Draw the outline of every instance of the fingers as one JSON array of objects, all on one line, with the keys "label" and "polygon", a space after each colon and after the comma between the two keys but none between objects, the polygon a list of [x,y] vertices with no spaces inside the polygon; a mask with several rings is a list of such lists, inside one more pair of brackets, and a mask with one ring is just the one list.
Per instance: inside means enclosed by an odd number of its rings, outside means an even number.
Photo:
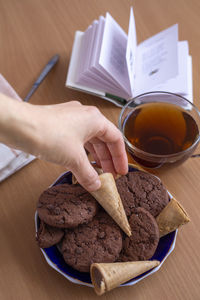
[{"label": "fingers", "polygon": [[[111,169],[113,164],[116,173],[123,175],[127,173],[128,171],[128,162],[127,155],[125,149],[125,145],[121,133],[112,123],[107,120],[106,119],[106,123],[104,126],[103,130],[101,130],[98,135],[98,139],[103,143],[96,143],[95,140],[93,145],[95,149],[102,165],[102,162],[107,169],[110,165]],[[109,157],[110,154],[110,160],[112,160],[112,164],[109,161],[108,163]],[[106,148],[101,144],[106,144]]]},{"label": "fingers", "polygon": [[108,148],[112,156],[113,163],[118,174],[125,175],[128,171],[128,160],[127,155],[125,150],[125,146],[123,140],[119,139],[120,140],[111,143],[107,143]]},{"label": "fingers", "polygon": [[71,165],[70,169],[76,178],[79,183],[87,190],[90,191],[94,191],[100,188],[101,184],[99,177],[97,173],[90,163],[87,156],[85,151],[83,147],[81,145],[79,149],[79,154],[75,156],[77,158],[71,164]]},{"label": "fingers", "polygon": [[92,118],[93,122],[92,126],[90,126],[91,130],[90,129],[91,134],[89,140],[90,144],[86,143],[86,148],[92,155],[98,164],[100,164],[104,172],[111,172],[114,176],[117,174],[125,175],[128,171],[128,161],[125,149],[123,138],[121,133],[116,127],[116,126],[107,119],[98,111],[90,109],[90,115],[95,114],[95,117]]},{"label": "fingers", "polygon": [[117,172],[113,163],[112,156],[108,148],[106,143],[102,142],[100,139],[94,138],[96,139],[92,139],[93,147],[95,151],[96,155],[97,156],[101,166],[105,173],[106,172],[111,172],[115,178]]},{"label": "fingers", "polygon": [[60,103],[63,104],[67,104],[69,106],[81,106],[82,105],[79,101],[73,100],[74,101],[70,101],[65,103]]},{"label": "fingers", "polygon": [[85,149],[87,149],[92,156],[94,160],[99,167],[101,167],[101,163],[98,157],[93,145],[91,144],[93,143],[88,142],[84,145]]}]

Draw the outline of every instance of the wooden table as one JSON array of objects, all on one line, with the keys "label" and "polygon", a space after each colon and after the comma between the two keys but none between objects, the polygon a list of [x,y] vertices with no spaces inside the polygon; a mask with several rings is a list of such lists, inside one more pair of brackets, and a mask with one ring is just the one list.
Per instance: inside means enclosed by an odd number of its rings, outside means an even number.
[{"label": "wooden table", "polygon": [[[111,120],[116,124],[120,109],[101,99],[71,90],[65,87],[66,76],[75,30],[85,30],[94,19],[109,12],[127,32],[129,17],[129,11],[132,1],[122,0],[41,0],[0,0],[0,71],[23,98],[30,88],[42,68],[50,57],[57,53],[61,55],[57,65],[32,97],[30,102],[36,104],[51,104],[76,99],[87,105],[95,105]],[[55,299],[98,299],[91,288],[79,286],[71,283],[62,276],[48,266],[35,241],[34,216],[37,199],[41,192],[50,185],[65,168],[44,162],[36,160],[0,184],[0,299],[4,300]],[[157,173],[171,192],[183,205],[191,217],[191,222],[179,231],[175,249],[158,272],[132,287],[117,288],[100,299],[135,299],[139,300],[172,299],[200,299],[200,266],[199,262],[200,242],[200,201],[199,197],[200,187],[200,158],[191,158],[183,165],[169,172]],[[200,64],[199,54],[200,46],[200,2],[196,0],[134,0],[134,9],[139,42],[175,23],[179,24],[179,40],[188,40],[193,61],[194,103],[200,108],[199,100]]]}]

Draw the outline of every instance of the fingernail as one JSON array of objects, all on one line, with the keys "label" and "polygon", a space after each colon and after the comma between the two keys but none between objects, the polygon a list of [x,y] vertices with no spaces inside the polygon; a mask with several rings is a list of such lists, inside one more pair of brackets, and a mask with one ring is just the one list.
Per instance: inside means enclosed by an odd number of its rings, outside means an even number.
[{"label": "fingernail", "polygon": [[95,181],[90,185],[89,185],[87,189],[92,192],[93,191],[95,191],[99,189],[101,185],[101,181],[98,179]]}]

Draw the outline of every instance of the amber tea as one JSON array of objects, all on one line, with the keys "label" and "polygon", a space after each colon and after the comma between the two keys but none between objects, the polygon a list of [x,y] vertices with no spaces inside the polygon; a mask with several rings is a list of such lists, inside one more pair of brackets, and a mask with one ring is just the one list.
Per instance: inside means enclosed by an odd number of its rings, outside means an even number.
[{"label": "amber tea", "polygon": [[190,147],[198,137],[199,133],[198,127],[195,121],[189,113],[178,106],[167,103],[153,103],[149,104],[146,104],[141,107],[136,108],[124,121],[123,126],[123,130],[124,134],[131,144],[141,150],[152,154],[161,155],[168,155],[180,152]]}]

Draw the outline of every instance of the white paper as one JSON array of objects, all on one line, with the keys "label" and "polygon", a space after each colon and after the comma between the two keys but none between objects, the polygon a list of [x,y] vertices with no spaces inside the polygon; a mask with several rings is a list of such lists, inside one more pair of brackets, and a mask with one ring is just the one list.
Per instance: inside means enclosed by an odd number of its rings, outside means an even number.
[{"label": "white paper", "polygon": [[79,61],[81,58],[82,44],[82,40],[84,36],[84,33],[79,31],[76,31],[75,35],[74,42],[72,50],[72,53],[69,66],[68,71],[66,82],[66,86],[71,88],[78,89],[82,91],[86,91],[86,92],[100,96],[104,96],[105,94],[105,92],[79,84],[78,82],[77,84],[77,75],[79,71]]},{"label": "white paper", "polygon": [[[124,89],[123,87],[119,85],[117,81],[105,70],[99,64],[99,60],[104,32],[104,27],[105,19],[101,16],[98,23],[93,23],[92,27],[87,30],[84,34],[83,48],[80,61],[84,65],[80,69],[82,74],[78,74],[76,83],[84,86],[88,86],[88,87],[102,90],[102,87],[106,93],[110,93],[125,98],[129,98],[130,96]],[[94,26],[97,26],[95,38],[93,39]],[[85,40],[92,45],[90,46],[84,47]],[[91,53],[91,49],[93,46],[93,53]],[[88,51],[90,53],[84,53],[84,51]]]},{"label": "white paper", "polygon": [[142,91],[145,87],[146,90],[151,89],[156,86],[178,75],[178,29],[178,25],[176,24],[146,40],[138,46],[137,50],[136,71],[136,92]]},{"label": "white paper", "polygon": [[180,41],[182,42],[178,42],[178,75],[175,77],[170,79],[163,83],[159,85],[152,86],[152,88],[150,88],[146,89],[145,86],[141,89],[139,93],[143,93],[149,91],[163,91],[170,92],[183,95],[187,95],[189,93],[188,80],[188,71],[189,73],[188,67],[188,63],[187,63],[189,55],[188,42],[186,41]]},{"label": "white paper", "polygon": [[0,144],[0,152],[1,156],[0,165],[0,170],[1,170],[5,167],[14,159],[19,155],[19,151],[15,150],[12,149],[5,145],[1,143]]},{"label": "white paper", "polygon": [[92,46],[88,48],[89,55],[88,53],[84,53],[85,49],[83,49],[82,54],[82,61],[86,56],[90,57],[84,65],[84,69],[82,69],[82,73],[79,75],[78,80],[77,82],[84,85],[87,85],[94,88],[98,88],[102,89],[103,86],[106,91],[111,90],[112,90],[113,87],[113,92],[116,92],[117,88],[117,86],[109,76],[106,76],[105,71],[104,73],[100,72],[96,67],[95,69],[95,59],[98,63],[99,58],[102,40],[103,34],[104,25],[105,21],[103,17],[100,17],[100,18],[99,22],[95,22],[92,26],[92,30],[90,34],[90,40],[86,43],[90,43],[91,45]]},{"label": "white paper", "polygon": [[105,18],[102,16],[100,16],[98,24],[98,26],[94,44],[94,51],[93,55],[91,59],[91,63],[90,68],[95,67],[95,62],[99,60],[100,51],[102,42],[104,28],[105,22]]},{"label": "white paper", "polygon": [[[97,49],[95,57],[90,68],[91,71],[95,73],[92,74],[98,74],[103,78],[116,89],[118,89],[122,92],[124,89],[125,88],[121,85],[119,85],[118,81],[112,76],[111,75],[107,70],[102,67],[99,63],[101,52],[104,37],[105,27],[105,18],[102,18],[99,23],[100,31],[99,35],[100,37],[98,41],[98,49]],[[127,96],[127,93],[126,94]]]},{"label": "white paper", "polygon": [[66,86],[70,88],[76,89],[82,91],[102,97],[104,97],[106,93],[110,93],[116,95],[120,94],[118,96],[124,98],[125,96],[122,90],[115,90],[115,88],[105,90],[105,84],[99,85],[97,87],[97,82],[93,81],[88,78],[88,82],[84,82],[84,80],[82,80],[82,84],[78,82],[77,81],[77,75],[79,71],[79,60],[81,59],[82,45],[84,34],[83,32],[77,31],[75,34],[74,42],[68,71],[66,83]]},{"label": "white paper", "polygon": [[95,52],[94,50],[95,50],[97,39],[96,41],[97,34],[99,23],[99,21],[95,20],[93,23],[92,27],[92,31],[90,45],[91,43],[89,54],[89,58],[87,66],[86,71],[89,70],[90,66],[91,66],[93,57]]},{"label": "white paper", "polygon": [[[93,52],[92,56],[91,56],[89,65],[87,65],[84,61],[84,66],[81,70],[81,74],[78,75],[77,79],[77,83],[81,84],[85,84],[95,88],[100,86],[104,88],[105,89],[107,88],[112,89],[112,87],[117,88],[118,88],[118,86],[114,80],[103,70],[102,69],[98,64],[100,53],[103,36],[104,28],[105,18],[101,16],[97,25],[96,37],[95,38]],[[88,49],[83,46],[83,48],[81,52],[81,56],[80,63],[85,60],[85,57],[89,54],[84,52]],[[84,34],[84,40],[83,44],[86,41],[87,44],[90,43],[89,36],[91,39],[91,35],[90,32],[86,32]],[[87,39],[86,39],[85,34],[87,33]]]},{"label": "white paper", "polygon": [[[105,18],[101,17],[100,21],[101,25],[98,21],[93,22],[92,26],[89,26],[85,33],[83,35],[83,39],[80,52],[80,58],[76,84],[77,83],[81,85],[86,86],[91,88],[98,89],[102,90],[102,87],[108,93],[114,94],[123,97],[125,96],[122,89],[119,89],[115,83],[113,83],[112,79],[108,76],[100,71],[94,67],[92,67],[92,61],[93,57],[92,53],[95,53],[94,49],[95,43],[99,44],[102,40],[104,24],[104,19]],[[98,56],[100,52],[101,44],[100,44],[99,48],[96,54],[99,60]],[[99,27],[100,25],[100,31]]]},{"label": "white paper", "polygon": [[133,95],[134,87],[134,81],[136,70],[136,58],[137,46],[136,29],[134,16],[133,12],[133,8],[131,7],[130,13],[129,28],[128,35],[128,39],[126,53],[126,59],[129,77],[130,80],[129,80],[131,92]]},{"label": "white paper", "polygon": [[104,32],[101,50],[100,55],[99,64],[107,74],[117,82],[117,83],[122,89],[126,90],[128,94],[131,94],[127,67],[126,60],[126,55],[127,35],[111,16],[108,12],[106,16]]},{"label": "white paper", "polygon": [[95,25],[97,25],[97,21],[95,20],[92,25],[89,29],[88,36],[87,47],[87,51],[82,53],[85,58],[85,63],[84,65],[83,74],[88,70],[92,54],[93,50],[93,43],[95,32]]},{"label": "white paper", "polygon": [[90,40],[90,33],[92,28],[91,24],[83,34],[81,42],[81,51],[79,53],[80,57],[79,58],[78,71],[77,76],[77,80],[78,82],[83,75],[84,71],[86,67],[87,58],[88,54],[88,47]]}]

